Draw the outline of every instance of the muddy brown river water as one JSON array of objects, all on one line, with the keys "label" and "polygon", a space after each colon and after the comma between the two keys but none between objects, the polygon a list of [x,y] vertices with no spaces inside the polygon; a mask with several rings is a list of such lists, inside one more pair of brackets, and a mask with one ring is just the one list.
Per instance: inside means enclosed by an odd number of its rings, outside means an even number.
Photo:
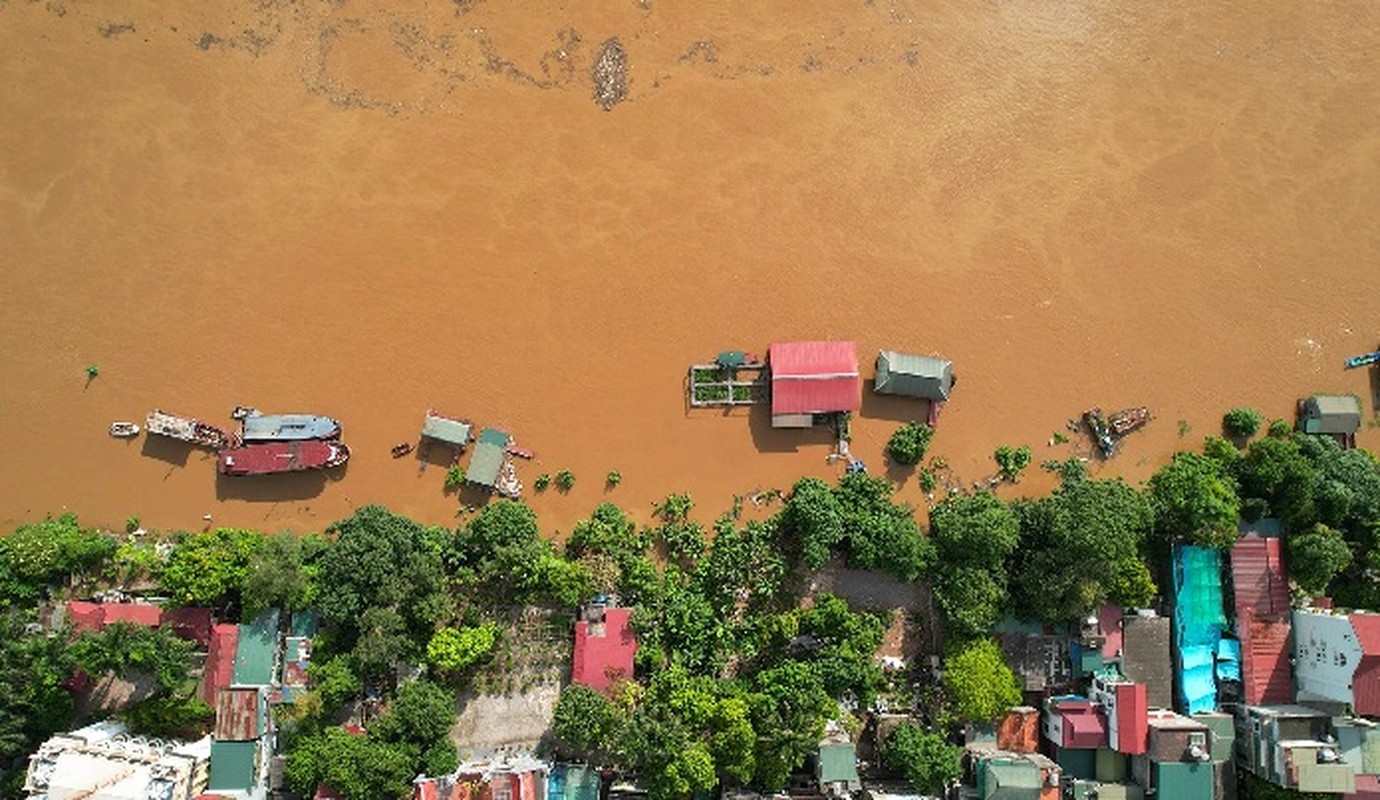
[{"label": "muddy brown river water", "polygon": [[[740,495],[834,472],[825,432],[772,431],[763,414],[686,411],[685,368],[724,349],[763,351],[774,339],[856,339],[867,378],[878,347],[945,355],[962,377],[931,446],[966,486],[992,473],[995,446],[1031,444],[1037,462],[1089,449],[1047,442],[1085,407],[1151,406],[1156,418],[1095,472],[1142,481],[1177,448],[1197,445],[1235,404],[1290,418],[1296,397],[1317,391],[1359,394],[1375,410],[1367,374],[1341,371],[1345,356],[1375,349],[1380,323],[1380,6],[1372,2],[848,2],[672,2],[668,0],[172,3],[0,0],[0,527],[69,508],[94,524],[198,528],[208,512],[217,524],[313,530],[374,501],[429,522],[454,525],[460,500],[443,490],[444,464],[388,457],[391,445],[415,438],[427,407],[508,427],[539,459],[518,464],[529,491],[538,472],[574,471],[574,491],[531,496],[547,527],[563,530],[607,498],[643,517],[665,492],[688,490],[709,517]],[[161,407],[226,425],[237,403],[339,416],[355,455],[343,474],[218,480],[212,454],[106,435],[107,424]],[[854,428],[854,450],[876,472],[890,430],[924,408],[868,396]],[[624,53],[626,97],[606,111],[595,101],[594,60],[614,37]],[[925,503],[914,475],[895,473],[907,501]],[[1010,492],[1047,490],[1048,478],[1035,471]],[[624,482],[608,491],[603,476],[616,468]]]}]

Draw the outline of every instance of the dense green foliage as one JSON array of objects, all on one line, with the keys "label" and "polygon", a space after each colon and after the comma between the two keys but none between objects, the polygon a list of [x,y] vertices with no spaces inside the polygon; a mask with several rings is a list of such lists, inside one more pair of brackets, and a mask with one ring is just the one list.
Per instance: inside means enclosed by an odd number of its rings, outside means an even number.
[{"label": "dense green foliage", "polygon": [[997,464],[1000,477],[1008,481],[1016,481],[1021,473],[1028,467],[1032,459],[1032,450],[1027,446],[1023,445],[1014,449],[1007,446],[1000,446],[994,452],[994,460]]},{"label": "dense green foliage", "polygon": [[1021,701],[1021,691],[1014,674],[1007,664],[997,643],[990,639],[976,639],[952,645],[944,656],[944,684],[959,718],[964,721],[979,722],[993,721]]},{"label": "dense green foliage", "polygon": [[885,450],[891,460],[902,466],[914,466],[924,458],[933,434],[933,429],[926,425],[911,420],[898,428],[888,440]]},{"label": "dense green foliage", "polygon": [[1150,480],[1150,495],[1155,513],[1155,534],[1163,545],[1183,541],[1210,547],[1227,548],[1235,541],[1241,505],[1238,497],[1236,483],[1220,459],[1189,452],[1176,453],[1170,464],[1157,471]]},{"label": "dense green foliage", "polygon": [[616,749],[625,719],[620,710],[606,697],[598,691],[579,684],[570,684],[563,689],[553,714],[552,731],[555,738],[557,751],[567,757],[597,763],[609,761],[612,752]]},{"label": "dense green foliage", "polygon": [[275,607],[290,611],[308,608],[315,604],[321,560],[331,543],[316,535],[301,537],[287,531],[263,538],[249,557],[248,572],[244,579],[242,597],[245,618],[253,618],[263,611]]},{"label": "dense green foliage", "polygon": [[1012,510],[988,491],[950,497],[930,511],[931,537],[937,552],[937,562],[934,592],[937,605],[944,617],[947,629],[954,635],[971,636],[985,632],[999,619],[1006,603],[1007,591],[1006,561],[1013,554],[1020,540],[1020,525]]},{"label": "dense green foliage", "polygon": [[1016,501],[1012,508],[1020,522],[1020,545],[1008,562],[1013,608],[1018,616],[1058,623],[1081,617],[1107,598],[1125,605],[1143,605],[1153,596],[1153,583],[1142,562],[1142,546],[1155,518],[1147,496],[1118,479],[1110,480],[1081,479],[1064,483],[1046,498]]},{"label": "dense green foliage", "polygon": [[217,605],[238,598],[250,569],[250,558],[263,541],[263,535],[249,530],[222,528],[207,532],[185,534],[177,544],[161,574],[160,589],[177,603],[190,606]]},{"label": "dense green foliage", "polygon": [[117,543],[107,535],[80,528],[76,515],[68,513],[56,518],[48,517],[41,521],[21,526],[8,536],[0,539],[0,608],[11,605],[26,606],[36,602],[43,595],[44,587],[96,566],[112,557],[116,553]]},{"label": "dense green foliage", "polygon": [[1289,574],[1301,589],[1310,594],[1321,594],[1336,575],[1350,563],[1352,557],[1345,541],[1339,533],[1321,523],[1316,523],[1311,529],[1290,533],[1286,542]]},{"label": "dense green foliage", "polygon": [[961,775],[961,763],[962,749],[946,741],[941,735],[927,731],[914,723],[906,723],[897,727],[883,744],[881,755],[884,764],[893,771],[905,777],[910,784],[921,792],[938,796],[943,795],[946,787],[958,780]]},{"label": "dense green foliage", "polygon": [[428,664],[443,673],[457,673],[465,670],[480,662],[491,654],[498,638],[498,627],[491,623],[476,626],[460,628],[444,627],[433,635],[427,646],[426,655]]},{"label": "dense green foliage", "polygon": [[1229,436],[1241,439],[1247,439],[1255,435],[1259,430],[1264,420],[1263,416],[1254,409],[1240,406],[1229,411],[1223,416],[1223,431]]}]

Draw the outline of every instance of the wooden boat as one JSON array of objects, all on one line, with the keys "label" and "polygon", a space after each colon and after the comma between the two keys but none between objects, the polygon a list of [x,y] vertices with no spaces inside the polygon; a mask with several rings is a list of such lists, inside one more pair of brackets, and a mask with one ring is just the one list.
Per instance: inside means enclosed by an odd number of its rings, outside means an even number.
[{"label": "wooden boat", "polygon": [[226,475],[263,475],[331,468],[342,465],[349,459],[350,449],[342,443],[335,441],[305,440],[280,442],[248,444],[223,450],[219,453],[218,471]]},{"label": "wooden boat", "polygon": [[1084,423],[1092,433],[1095,442],[1104,458],[1110,458],[1115,452],[1115,442],[1111,435],[1106,421],[1100,408],[1095,407],[1084,412],[1082,418]]},{"label": "wooden boat", "polygon": [[1150,418],[1150,413],[1148,407],[1136,407],[1115,412],[1106,419],[1111,435],[1119,437],[1124,436],[1146,424]]},{"label": "wooden boat", "polygon": [[535,452],[529,449],[510,444],[505,449],[505,453],[510,455],[528,460],[535,459]]},{"label": "wooden boat", "polygon": [[1348,358],[1345,363],[1344,369],[1352,369],[1375,364],[1380,363],[1380,351],[1369,353]]},{"label": "wooden boat", "polygon": [[136,436],[140,433],[140,428],[136,423],[129,422],[118,421],[110,424],[109,433],[112,437],[123,438],[131,438]]},{"label": "wooden boat", "polygon": [[391,448],[391,454],[393,458],[402,458],[415,450],[413,444],[405,442],[396,445]]},{"label": "wooden boat", "polygon": [[196,445],[221,450],[235,446],[238,442],[229,433],[219,428],[201,422],[196,419],[154,409],[146,418],[145,430],[150,434],[157,434]]}]

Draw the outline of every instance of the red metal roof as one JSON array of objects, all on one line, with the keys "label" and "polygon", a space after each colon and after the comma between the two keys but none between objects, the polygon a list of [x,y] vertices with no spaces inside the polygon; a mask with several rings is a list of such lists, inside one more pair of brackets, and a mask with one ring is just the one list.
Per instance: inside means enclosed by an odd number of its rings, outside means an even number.
[{"label": "red metal roof", "polygon": [[67,603],[67,614],[74,631],[78,633],[89,632],[98,632],[104,628],[104,612],[102,604],[74,600]]},{"label": "red metal roof", "polygon": [[632,610],[625,608],[609,608],[604,613],[604,622],[592,624],[583,620],[576,622],[572,677],[575,682],[600,690],[606,690],[615,678],[622,676],[631,677],[636,646],[635,636],[629,624]]},{"label": "red metal roof", "polygon": [[1353,707],[1357,714],[1368,716],[1380,715],[1380,614],[1353,612],[1349,617],[1362,651],[1362,657],[1352,677]]},{"label": "red metal roof", "polygon": [[1104,659],[1111,660],[1119,658],[1122,647],[1123,637],[1121,621],[1124,613],[1123,609],[1120,605],[1112,603],[1103,603],[1099,608],[1097,614],[1101,633],[1104,638],[1102,652]]},{"label": "red metal roof", "polygon": [[1230,558],[1235,596],[1235,606],[1239,609],[1246,607],[1253,608],[1257,616],[1264,617],[1290,614],[1289,590],[1283,562],[1281,542],[1278,538],[1267,538],[1255,536],[1247,536],[1238,540],[1232,549]]},{"label": "red metal roof", "polygon": [[1108,741],[1106,720],[1089,701],[1071,701],[1057,703],[1057,712],[1062,719],[1062,735],[1063,741],[1058,744],[1062,747],[1073,749],[1085,749],[1106,748]]},{"label": "red metal roof", "polygon": [[1380,800],[1380,776],[1369,774],[1357,773],[1355,780],[1355,792],[1342,795],[1341,800]]},{"label": "red metal roof", "polygon": [[1112,723],[1116,726],[1117,736],[1117,751],[1125,754],[1138,755],[1148,751],[1148,686],[1140,683],[1121,683],[1114,687],[1117,717]]},{"label": "red metal roof", "polygon": [[855,343],[850,341],[815,341],[771,344],[769,352],[769,360],[771,379],[772,411],[773,415],[857,411],[861,403],[861,384]]},{"label": "red metal roof", "polygon": [[232,689],[224,688],[217,691],[215,707],[216,711],[214,733],[215,739],[231,741],[249,741],[259,738],[259,693],[257,688]]},{"label": "red metal roof", "polygon": [[217,703],[217,690],[230,686],[233,675],[235,654],[237,650],[239,626],[228,623],[221,623],[213,626],[203,679],[203,699],[212,704]]},{"label": "red metal roof", "polygon": [[220,451],[218,462],[219,471],[225,474],[242,475],[273,474],[328,467],[334,461],[348,455],[348,450],[339,442],[309,441],[288,441],[246,445]]},{"label": "red metal roof", "polygon": [[196,642],[203,650],[210,647],[213,616],[210,608],[174,608],[164,610],[162,616],[162,624],[171,627],[176,636]]},{"label": "red metal roof", "polygon": [[112,603],[103,605],[104,617],[104,623],[108,625],[121,622],[148,627],[158,627],[161,621],[162,610],[159,606],[143,603]]},{"label": "red metal roof", "polygon": [[1291,703],[1293,699],[1292,677],[1288,660],[1288,645],[1290,626],[1287,617],[1261,618],[1248,607],[1238,609],[1238,632],[1241,642],[1243,691],[1245,702],[1250,705]]}]

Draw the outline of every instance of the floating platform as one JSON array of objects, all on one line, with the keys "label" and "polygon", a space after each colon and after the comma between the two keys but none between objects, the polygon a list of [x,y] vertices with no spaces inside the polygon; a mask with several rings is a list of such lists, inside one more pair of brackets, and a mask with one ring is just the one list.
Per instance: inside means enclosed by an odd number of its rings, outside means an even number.
[{"label": "floating platform", "polygon": [[304,414],[279,414],[267,415],[254,411],[242,417],[242,439],[246,442],[288,441],[339,438],[342,432],[342,425],[336,420],[327,416]]},{"label": "floating platform", "polygon": [[154,410],[147,415],[145,427],[146,433],[164,436],[196,445],[220,450],[232,447],[237,444],[235,438],[223,429],[201,422],[197,419],[158,410]]}]

